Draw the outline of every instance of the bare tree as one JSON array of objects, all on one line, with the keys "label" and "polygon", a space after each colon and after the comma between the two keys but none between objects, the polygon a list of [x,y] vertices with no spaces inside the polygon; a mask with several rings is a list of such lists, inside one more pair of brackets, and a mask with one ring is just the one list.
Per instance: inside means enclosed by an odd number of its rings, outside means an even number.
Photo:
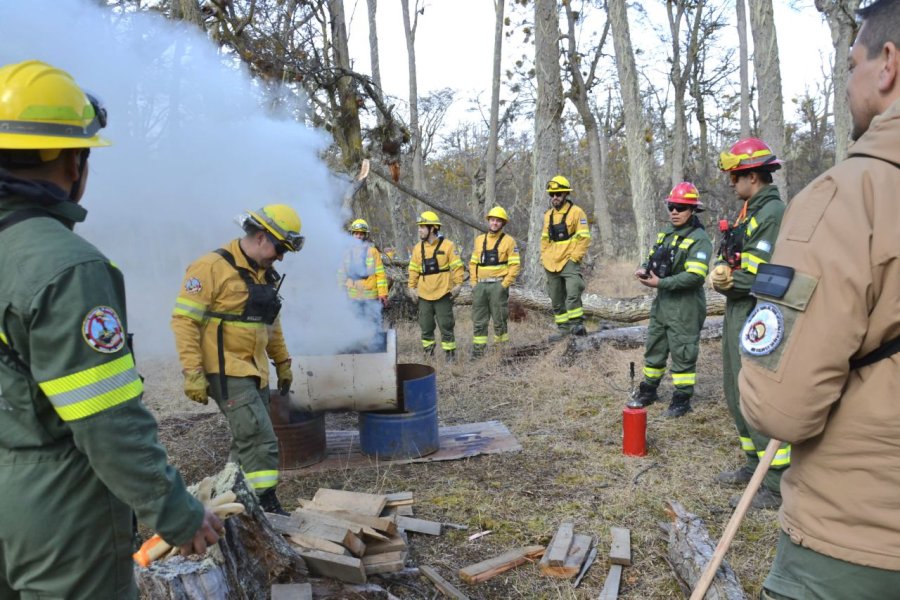
[{"label": "bare tree", "polygon": [[625,0],[608,0],[608,8],[612,31],[624,113],[633,211],[635,217],[637,237],[632,257],[636,258],[650,247],[655,230],[656,212],[653,200],[653,190],[651,164],[651,158],[646,146],[646,137],[653,137],[646,129],[643,115],[636,68],[630,35]]},{"label": "bare tree", "polygon": [[[701,20],[704,8],[704,0],[667,0],[666,8],[671,38],[672,52],[670,75],[674,93],[674,118],[671,148],[671,183],[673,187],[684,179],[684,166],[688,141],[686,106],[685,98],[689,79],[698,55],[700,43],[699,37]],[[684,61],[682,65],[681,52],[682,48],[681,31],[682,20],[689,20],[693,10],[693,19],[687,32]]]},{"label": "bare tree", "polygon": [[839,162],[847,156],[850,139],[851,119],[845,90],[849,74],[848,63],[850,48],[858,28],[854,15],[860,4],[860,0],[815,0],[816,8],[825,15],[831,32],[832,41],[835,51],[832,74],[834,97],[835,162]]},{"label": "bare tree", "polygon": [[422,144],[422,133],[420,128],[418,110],[418,98],[416,68],[415,37],[419,15],[424,12],[424,8],[420,8],[418,0],[414,0],[413,13],[411,18],[409,6],[409,0],[401,0],[405,34],[408,56],[410,126],[412,150],[412,164],[414,188],[422,192],[426,191],[424,168],[424,150]]},{"label": "bare tree", "polygon": [[532,251],[526,253],[523,271],[523,279],[532,286],[538,283],[542,278],[539,253],[534,251],[540,247],[542,220],[541,216],[547,207],[545,183],[558,173],[561,139],[561,117],[563,109],[563,93],[559,67],[560,53],[559,46],[560,34],[557,0],[535,0],[534,13],[535,55],[535,75],[537,87],[537,96],[534,120],[535,125],[532,173],[532,198],[527,242]]},{"label": "bare tree", "polygon": [[750,90],[747,27],[746,0],[735,0],[737,26],[739,45],[740,96],[740,138],[750,137]]},{"label": "bare tree", "polygon": [[[772,0],[748,0],[751,27],[754,46],[753,60],[759,91],[758,101],[760,118],[760,135],[778,157],[784,158],[785,142],[785,130],[783,108],[783,98],[779,56]],[[784,169],[775,172],[775,182],[780,189],[785,200],[789,197],[789,191],[786,187],[786,169],[790,166],[786,164]]]},{"label": "bare tree", "polygon": [[502,47],[504,19],[505,0],[494,0],[495,18],[492,81],[492,88],[490,104],[489,137],[484,164],[485,184],[484,198],[487,205],[493,207],[496,203],[496,185],[499,127],[499,114],[502,56]]},{"label": "bare tree", "polygon": [[338,78],[336,86],[340,110],[336,111],[335,120],[339,125],[334,132],[343,138],[339,143],[343,151],[342,160],[345,168],[349,171],[355,170],[363,158],[362,149],[362,135],[359,116],[359,101],[354,80],[348,75],[351,69],[346,27],[343,9],[343,0],[328,0],[334,61],[341,74]]}]

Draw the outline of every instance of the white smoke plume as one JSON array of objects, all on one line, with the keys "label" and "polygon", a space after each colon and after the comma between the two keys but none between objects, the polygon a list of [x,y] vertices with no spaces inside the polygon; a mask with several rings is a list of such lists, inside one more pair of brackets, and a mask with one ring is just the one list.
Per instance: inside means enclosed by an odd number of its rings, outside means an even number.
[{"label": "white smoke plume", "polygon": [[115,145],[92,151],[87,192],[81,203],[90,211],[86,222],[75,228],[122,269],[127,284],[129,329],[135,333],[137,358],[175,356],[169,321],[185,268],[195,259],[241,235],[233,217],[272,202],[292,205],[301,216],[306,243],[300,254],[289,254],[275,268],[287,276],[281,291],[285,301],[281,320],[291,354],[329,354],[371,336],[371,326],[357,320],[335,276],[344,250],[352,240],[342,226],[348,216],[339,214],[340,198],[347,184],[331,175],[318,155],[327,144],[326,136],[287,117],[272,116],[271,101],[230,56],[219,55],[216,46],[193,26],[171,22],[154,13],[119,14],[86,0],[0,1],[0,65],[35,58],[68,71],[80,85],[100,97],[109,111],[109,124],[103,133]]}]

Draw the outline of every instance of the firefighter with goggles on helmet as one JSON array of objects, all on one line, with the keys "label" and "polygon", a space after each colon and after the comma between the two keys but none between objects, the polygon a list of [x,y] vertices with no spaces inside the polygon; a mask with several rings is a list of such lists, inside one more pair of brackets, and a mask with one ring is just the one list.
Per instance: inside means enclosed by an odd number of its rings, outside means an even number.
[{"label": "firefighter with goggles on helmet", "polygon": [[657,389],[666,369],[667,359],[671,356],[671,376],[674,390],[666,417],[681,417],[692,410],[690,403],[696,381],[696,364],[699,353],[700,332],[706,316],[706,301],[704,286],[712,253],[712,243],[697,215],[704,210],[697,188],[691,182],[682,182],[674,187],[665,201],[670,223],[658,236],[644,263],[633,275],[644,286],[658,290],[652,305],[645,347],[643,378],[636,398],[627,405],[632,408],[649,406],[658,400]]},{"label": "firefighter with goggles on helmet", "polygon": [[[750,291],[756,280],[759,267],[771,260],[785,208],[777,187],[773,183],[773,172],[781,168],[782,163],[767,144],[758,138],[745,138],[720,155],[719,168],[728,175],[736,197],[743,205],[734,223],[720,222],[721,239],[716,265],[710,278],[714,288],[727,297],[722,341],[724,389],[727,404],[740,438],[740,446],[746,457],[745,464],[737,469],[718,474],[718,482],[727,485],[745,485],[750,479],[770,440],[750,427],[741,412],[738,379],[741,368],[740,337],[744,323],[758,302]],[[790,445],[782,444],[751,504],[753,508],[774,509],[781,505],[780,485],[781,477],[790,464]],[[734,495],[729,502],[735,507],[740,496]]]},{"label": "firefighter with goggles on helmet", "polygon": [[270,204],[254,211],[248,211],[237,219],[245,235],[201,257],[188,267],[172,315],[171,323],[184,376],[184,393],[190,400],[206,405],[211,395],[227,419],[232,433],[231,456],[240,466],[266,512],[285,514],[275,492],[279,479],[278,444],[269,415],[269,357],[274,363],[279,394],[288,395],[292,381],[291,361],[278,316],[283,303],[278,293],[283,278],[272,267],[288,253],[298,252],[303,246],[300,217],[289,205]]},{"label": "firefighter with goggles on helmet", "polygon": [[154,417],[142,402],[143,386],[135,367],[127,326],[124,275],[98,249],[72,231],[75,224],[84,221],[88,213],[80,204],[87,187],[90,149],[111,145],[99,132],[106,126],[106,110],[65,72],[41,61],[30,60],[0,67],[0,316],[0,496],[3,508],[0,515],[0,598],[138,598],[131,555],[134,516],[186,554],[202,553],[219,539],[223,523],[186,490],[183,479],[167,460]]}]

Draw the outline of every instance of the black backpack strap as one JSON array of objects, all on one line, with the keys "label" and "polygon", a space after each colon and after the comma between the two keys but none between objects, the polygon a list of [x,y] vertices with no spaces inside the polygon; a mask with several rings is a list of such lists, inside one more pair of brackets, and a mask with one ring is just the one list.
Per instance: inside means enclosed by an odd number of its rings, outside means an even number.
[{"label": "black backpack strap", "polygon": [[850,359],[850,370],[855,370],[872,364],[900,352],[900,336],[883,344],[871,352],[858,359]]}]

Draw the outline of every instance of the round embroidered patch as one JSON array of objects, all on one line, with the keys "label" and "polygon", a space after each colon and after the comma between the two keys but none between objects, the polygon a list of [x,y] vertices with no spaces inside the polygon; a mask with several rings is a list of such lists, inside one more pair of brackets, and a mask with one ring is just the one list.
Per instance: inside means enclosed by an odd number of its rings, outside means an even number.
[{"label": "round embroidered patch", "polygon": [[764,302],[759,304],[749,316],[741,332],[741,344],[744,351],[751,355],[760,356],[769,354],[775,350],[783,340],[784,332],[784,318],[780,308],[775,304]]},{"label": "round embroidered patch", "polygon": [[82,327],[83,338],[92,349],[102,353],[115,353],[124,347],[126,338],[119,317],[113,308],[105,306],[98,306],[88,312],[84,319]]},{"label": "round embroidered patch", "polygon": [[198,294],[202,290],[202,286],[200,281],[196,278],[189,278],[185,283],[185,289],[188,294]]}]

